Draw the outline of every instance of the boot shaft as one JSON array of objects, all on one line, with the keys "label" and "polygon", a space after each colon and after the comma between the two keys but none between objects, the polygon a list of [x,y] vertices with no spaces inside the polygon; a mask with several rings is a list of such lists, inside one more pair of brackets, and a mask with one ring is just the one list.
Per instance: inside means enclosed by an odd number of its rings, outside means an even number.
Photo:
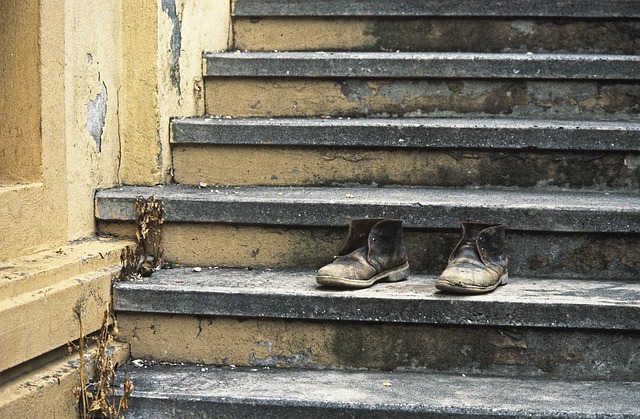
[{"label": "boot shaft", "polygon": [[368,245],[369,235],[372,229],[375,225],[384,219],[355,219],[350,222],[348,235],[346,245],[338,252],[337,256],[342,256],[350,253],[357,249]]},{"label": "boot shaft", "polygon": [[374,225],[369,235],[368,248],[368,260],[373,264],[379,264],[379,268],[391,266],[396,266],[407,262],[407,254],[403,239],[402,230],[402,220],[383,220]]},{"label": "boot shaft", "polygon": [[490,224],[470,222],[461,222],[462,232],[462,237],[450,255],[449,261],[455,259],[462,247],[473,246],[475,251],[485,265],[505,265],[508,261],[505,252],[505,228],[504,224]]}]

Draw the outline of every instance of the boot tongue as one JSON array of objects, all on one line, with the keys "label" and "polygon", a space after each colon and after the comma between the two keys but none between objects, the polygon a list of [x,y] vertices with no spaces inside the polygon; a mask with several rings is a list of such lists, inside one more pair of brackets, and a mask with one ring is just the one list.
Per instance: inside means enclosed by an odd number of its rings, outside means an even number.
[{"label": "boot tongue", "polygon": [[481,229],[474,227],[467,227],[466,232],[464,239],[463,245],[475,245],[478,237],[481,231]]},{"label": "boot tongue", "polygon": [[477,253],[477,249],[476,245],[478,236],[481,231],[482,230],[474,227],[467,227],[465,231],[464,241],[461,244],[456,253],[456,257],[474,257]]},{"label": "boot tongue", "polygon": [[475,241],[482,230],[476,227],[467,227],[467,230],[465,235],[467,240],[471,240]]}]

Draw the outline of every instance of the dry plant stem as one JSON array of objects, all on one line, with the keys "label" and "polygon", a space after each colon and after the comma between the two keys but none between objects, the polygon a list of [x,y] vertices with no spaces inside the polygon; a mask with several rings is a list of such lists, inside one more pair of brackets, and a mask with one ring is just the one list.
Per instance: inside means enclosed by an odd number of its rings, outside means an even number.
[{"label": "dry plant stem", "polygon": [[80,386],[79,388],[73,389],[77,397],[81,399],[82,407],[82,419],[89,418],[87,409],[88,407],[87,381],[85,369],[86,365],[85,360],[85,336],[82,318],[83,313],[85,308],[83,304],[79,304],[74,308],[74,312],[78,320],[80,337],[77,345],[69,342],[69,347],[70,353],[73,346],[78,350],[79,358],[79,364]]},{"label": "dry plant stem", "polygon": [[105,312],[101,328],[97,335],[91,338],[96,342],[96,352],[89,358],[95,365],[93,381],[93,386],[88,383],[85,370],[86,365],[85,358],[85,337],[82,319],[85,306],[81,304],[74,309],[79,322],[80,338],[77,345],[69,343],[70,349],[74,347],[79,350],[80,362],[80,386],[73,391],[82,404],[82,418],[118,418],[128,410],[128,401],[134,387],[128,372],[125,367],[123,396],[119,400],[116,408],[113,403],[114,394],[115,368],[112,357],[108,355],[107,349],[112,344],[117,331],[117,322],[109,306]]}]

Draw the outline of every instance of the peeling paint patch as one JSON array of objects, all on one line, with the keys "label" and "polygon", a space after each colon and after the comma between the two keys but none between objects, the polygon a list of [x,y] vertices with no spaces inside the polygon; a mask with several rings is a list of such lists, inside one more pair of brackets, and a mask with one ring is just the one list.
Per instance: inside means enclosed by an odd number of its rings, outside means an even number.
[{"label": "peeling paint patch", "polygon": [[181,51],[181,23],[176,8],[175,0],[162,0],[162,8],[171,20],[173,27],[170,44],[172,55],[172,59],[170,73],[171,83],[178,89],[178,95],[181,95],[180,78],[180,71],[179,62]]},{"label": "peeling paint patch", "polygon": [[101,139],[105,124],[107,109],[107,103],[108,95],[106,86],[103,82],[101,92],[97,95],[95,100],[90,100],[87,104],[87,117],[86,128],[93,138],[96,144],[96,150],[99,154],[101,151]]}]

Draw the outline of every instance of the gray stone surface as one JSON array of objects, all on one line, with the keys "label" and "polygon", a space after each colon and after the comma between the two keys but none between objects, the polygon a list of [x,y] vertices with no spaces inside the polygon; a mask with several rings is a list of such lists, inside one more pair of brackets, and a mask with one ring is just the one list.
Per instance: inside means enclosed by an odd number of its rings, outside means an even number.
[{"label": "gray stone surface", "polygon": [[337,290],[316,285],[314,271],[300,272],[263,270],[205,269],[194,273],[190,268],[162,270],[146,280],[116,283],[115,309],[122,311],[201,315],[282,318],[312,320],[336,320],[459,325],[519,326],[536,327],[633,330],[640,330],[640,283],[635,282],[517,279],[489,294],[474,296],[462,296],[443,293],[436,290],[434,276],[412,275],[409,280],[398,283],[382,283],[367,289],[352,291]]},{"label": "gray stone surface", "polygon": [[203,188],[174,185],[166,185],[158,187],[122,187],[98,191],[96,195],[96,217],[101,220],[135,220],[134,201],[137,196],[147,197],[154,195],[163,202],[166,212],[165,220],[169,222],[198,222],[293,226],[345,226],[354,218],[380,217],[404,219],[405,227],[426,228],[458,228],[460,220],[488,220],[506,223],[509,229],[526,231],[636,233],[640,232],[640,200],[636,194],[610,193],[600,192],[491,190],[487,189],[433,189],[390,187],[381,188],[365,187],[269,187]]},{"label": "gray stone surface", "polygon": [[459,418],[463,417],[486,418],[494,417],[507,418],[539,417],[550,418],[640,418],[640,407],[637,396],[640,392],[640,382],[628,382],[533,380],[429,374],[404,372],[384,373],[377,372],[317,371],[271,369],[255,369],[251,370],[194,366],[156,366],[133,370],[134,391],[127,418],[237,418],[334,418],[338,417],[359,418]]},{"label": "gray stone surface", "polygon": [[489,118],[464,119],[454,118],[343,118],[239,118],[235,119],[208,117],[176,119],[172,121],[172,141],[177,144],[321,146],[364,147],[502,149],[601,151],[640,151],[640,124],[628,122],[566,121]]},{"label": "gray stone surface", "polygon": [[206,64],[205,76],[229,77],[296,77],[321,78],[457,78],[526,79],[637,80],[640,56],[626,55],[523,53],[440,53],[354,52],[254,52],[233,53],[204,53]]},{"label": "gray stone surface", "polygon": [[640,17],[640,7],[635,0],[541,0],[534,2],[526,0],[449,0],[445,2],[438,0],[380,0],[373,2],[369,0],[355,0],[346,2],[342,0],[236,0],[233,12],[235,16],[395,16],[493,16],[516,17],[565,17],[569,18],[580,17]]}]

